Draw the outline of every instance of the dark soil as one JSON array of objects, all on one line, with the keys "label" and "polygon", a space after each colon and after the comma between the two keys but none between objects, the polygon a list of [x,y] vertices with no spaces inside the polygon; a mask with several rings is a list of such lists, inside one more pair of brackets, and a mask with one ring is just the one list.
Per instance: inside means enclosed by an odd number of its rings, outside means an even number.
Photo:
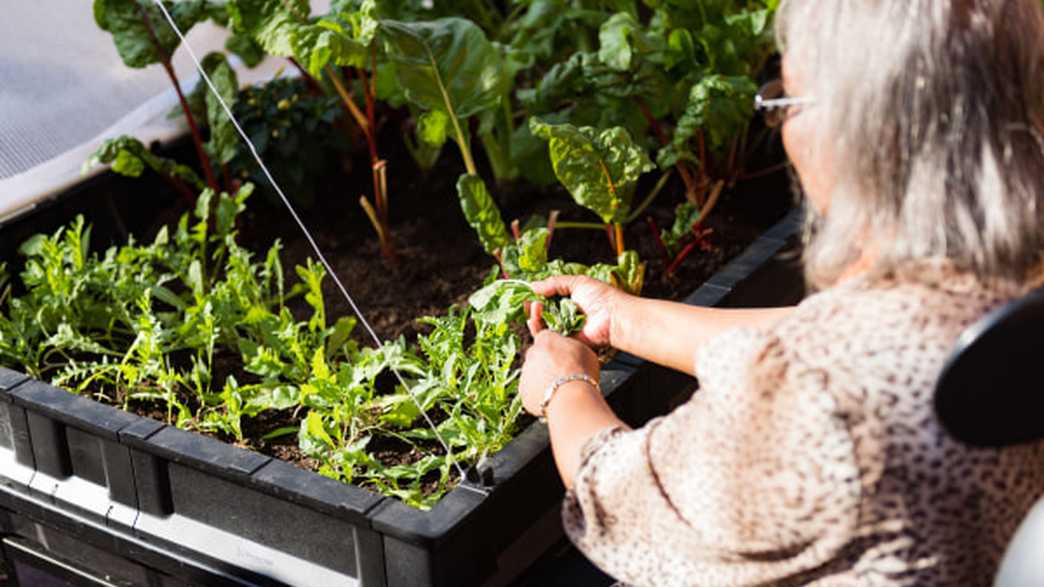
[{"label": "dark soil", "polygon": [[[388,159],[392,228],[399,263],[391,265],[381,257],[373,231],[357,202],[360,195],[372,193],[369,160],[361,153],[347,165],[331,165],[330,176],[318,178],[316,204],[300,210],[301,216],[363,314],[382,340],[417,334],[416,317],[444,312],[449,305],[464,302],[489,274],[495,262],[484,253],[459,208],[454,185],[463,168],[458,154],[448,145],[434,171],[422,174],[404,151],[401,138],[388,130],[398,125],[388,124],[382,136],[382,155]],[[782,171],[739,184],[726,193],[704,226],[712,229],[711,250],[692,253],[672,278],[663,277],[667,261],[643,216],[651,217],[662,228],[670,226],[684,190],[676,178],[641,218],[626,228],[625,242],[648,263],[644,296],[678,300],[692,291],[788,211],[792,201],[786,174]],[[52,232],[79,213],[94,225],[94,246],[98,249],[125,241],[128,232],[148,240],[161,226],[175,222],[185,208],[165,184],[154,178],[131,180],[108,174],[85,183],[31,216],[5,224],[0,232],[0,259],[18,267],[15,252],[19,243],[36,232]],[[289,268],[315,255],[285,209],[260,186],[239,223],[244,245],[261,252],[277,238],[284,242],[284,266]],[[539,190],[522,184],[490,187],[498,197],[506,221],[561,209],[561,220],[596,222],[594,215],[578,208],[561,187]],[[556,230],[550,255],[584,263],[615,262],[605,232],[591,230]],[[299,453],[295,434],[267,441],[249,441],[244,446],[315,471],[319,463]],[[377,448],[375,455],[388,465],[415,462],[421,455],[410,444],[389,442]],[[244,424],[249,437],[258,438],[269,431],[296,423],[292,413],[272,413]],[[349,305],[328,278],[325,288],[328,318],[353,314]],[[778,145],[770,145],[751,168],[766,168],[781,157]],[[191,146],[184,142],[171,149],[182,161],[193,161]],[[142,407],[140,414],[165,421],[167,410]],[[648,181],[639,187],[637,200],[652,187]],[[369,345],[364,329],[358,328],[355,335]],[[295,310],[304,315],[303,301]]]}]

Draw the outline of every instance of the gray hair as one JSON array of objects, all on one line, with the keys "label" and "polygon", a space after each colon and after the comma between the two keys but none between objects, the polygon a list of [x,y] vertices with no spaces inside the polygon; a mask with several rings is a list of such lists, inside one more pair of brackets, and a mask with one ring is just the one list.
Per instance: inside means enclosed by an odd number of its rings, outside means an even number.
[{"label": "gray hair", "polygon": [[815,149],[832,149],[837,181],[827,214],[815,219],[805,254],[806,271],[811,285],[827,287],[866,249],[874,253],[878,270],[893,270],[912,260],[944,256],[985,279],[1024,279],[1041,264],[1044,245],[1044,11],[1039,0],[782,0],[776,25],[781,48],[811,82],[807,92],[817,100],[816,108],[828,108]]}]

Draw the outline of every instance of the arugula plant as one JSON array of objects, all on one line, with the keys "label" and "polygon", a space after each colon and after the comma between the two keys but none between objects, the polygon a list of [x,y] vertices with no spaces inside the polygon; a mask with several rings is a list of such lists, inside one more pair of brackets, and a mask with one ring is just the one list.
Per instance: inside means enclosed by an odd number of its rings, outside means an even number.
[{"label": "arugula plant", "polygon": [[[511,438],[522,410],[517,393],[519,338],[505,324],[477,321],[467,309],[421,320],[432,328],[411,346],[401,339],[376,348],[361,347],[353,338],[354,318],[328,316],[323,293],[324,269],[310,260],[295,269],[296,281],[284,274],[278,241],[258,258],[236,242],[236,221],[253,189],[248,185],[235,195],[203,191],[194,210],[147,242],[131,242],[93,253],[90,228],[81,217],[50,235],[36,235],[19,248],[25,260],[18,292],[0,267],[0,363],[98,400],[152,414],[180,427],[214,433],[252,448],[294,440],[302,453],[319,461],[321,474],[370,487],[419,507],[428,507],[457,481],[452,474],[454,462],[471,463],[502,448]],[[417,406],[434,416],[451,449],[448,454],[437,445]],[[393,368],[403,376],[406,385],[385,386],[378,381]],[[265,421],[282,422],[262,431],[260,438],[246,436],[248,422],[254,430]],[[387,458],[388,446],[398,446],[398,458]]]}]

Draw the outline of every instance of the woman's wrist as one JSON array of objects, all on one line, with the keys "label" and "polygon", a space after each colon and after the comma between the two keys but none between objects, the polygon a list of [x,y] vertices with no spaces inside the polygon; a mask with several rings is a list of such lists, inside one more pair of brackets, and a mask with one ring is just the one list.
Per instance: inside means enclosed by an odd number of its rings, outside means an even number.
[{"label": "woman's wrist", "polygon": [[559,377],[550,383],[545,391],[541,402],[539,405],[539,412],[538,416],[542,421],[546,421],[548,407],[561,387],[576,383],[582,383],[589,386],[600,394],[601,394],[600,384],[596,378],[583,372],[577,372],[572,374]]}]

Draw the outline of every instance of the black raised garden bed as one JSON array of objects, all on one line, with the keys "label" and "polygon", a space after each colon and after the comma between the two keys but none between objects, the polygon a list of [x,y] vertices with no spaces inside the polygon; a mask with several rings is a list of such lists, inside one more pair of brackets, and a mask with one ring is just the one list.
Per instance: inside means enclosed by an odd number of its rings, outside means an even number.
[{"label": "black raised garden bed", "polygon": [[[472,478],[443,497],[429,512],[414,509],[398,501],[303,470],[290,464],[88,400],[6,369],[0,371],[0,531],[11,572],[27,584],[46,578],[85,584],[148,585],[451,585],[510,584],[562,537],[557,513],[562,490],[551,459],[545,426],[533,423],[504,449],[469,473]],[[794,303],[803,295],[802,280],[792,255],[779,254],[794,244],[802,220],[795,209],[685,300],[694,305],[739,307]],[[697,386],[689,377],[620,354],[603,369],[602,384],[612,406],[635,425],[684,401]]]}]

